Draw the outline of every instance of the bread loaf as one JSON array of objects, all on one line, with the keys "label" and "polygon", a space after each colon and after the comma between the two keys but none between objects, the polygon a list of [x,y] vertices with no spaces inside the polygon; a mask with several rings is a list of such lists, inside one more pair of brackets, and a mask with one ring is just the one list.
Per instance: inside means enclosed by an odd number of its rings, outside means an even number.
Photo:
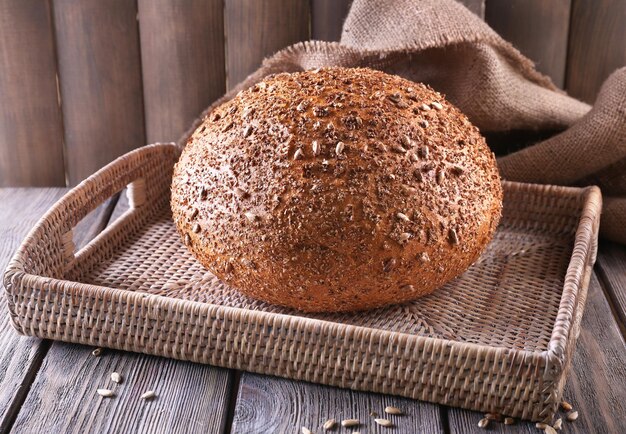
[{"label": "bread loaf", "polygon": [[476,127],[441,95],[426,86],[370,69],[327,68],[318,70],[274,75],[242,92],[210,113],[190,138],[174,171],[171,202],[173,217],[184,243],[199,261],[223,281],[254,298],[305,311],[342,311],[367,309],[423,297],[464,271],[476,260],[493,235],[501,214],[502,191],[495,159]]}]

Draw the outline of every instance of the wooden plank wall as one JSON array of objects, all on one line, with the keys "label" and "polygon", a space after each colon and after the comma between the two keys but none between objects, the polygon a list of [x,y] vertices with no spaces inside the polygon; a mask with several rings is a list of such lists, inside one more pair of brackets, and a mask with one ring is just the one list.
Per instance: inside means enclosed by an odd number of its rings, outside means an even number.
[{"label": "wooden plank wall", "polygon": [[[201,110],[253,71],[265,57],[295,42],[311,39],[337,41],[352,0],[44,0],[0,0],[0,186],[51,186],[74,185],[106,163],[131,149],[151,142],[176,140]],[[539,70],[551,77],[555,83],[577,97],[592,103],[602,82],[615,69],[626,64],[626,0],[459,0],[535,62]]]}]

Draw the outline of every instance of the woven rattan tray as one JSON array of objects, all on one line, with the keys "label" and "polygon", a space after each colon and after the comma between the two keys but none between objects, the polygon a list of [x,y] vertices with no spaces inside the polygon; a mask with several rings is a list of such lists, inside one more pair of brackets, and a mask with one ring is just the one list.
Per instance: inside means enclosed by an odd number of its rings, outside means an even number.
[{"label": "woven rattan tray", "polygon": [[[595,259],[601,200],[599,190],[505,183],[504,215],[495,237],[480,259],[462,276],[431,295],[415,302],[371,311],[346,314],[303,314],[249,299],[221,283],[195,261],[179,240],[169,213],[169,191],[171,172],[180,150],[173,144],[158,144],[138,149],[116,160],[69,192],[45,215],[27,237],[10,264],[4,279],[12,321],[19,332],[39,337],[146,353],[355,389],[394,394],[445,404],[535,420],[551,420],[560,399],[579,329],[592,265]],[[129,184],[130,209],[79,252],[75,253],[71,230],[85,215]]]}]

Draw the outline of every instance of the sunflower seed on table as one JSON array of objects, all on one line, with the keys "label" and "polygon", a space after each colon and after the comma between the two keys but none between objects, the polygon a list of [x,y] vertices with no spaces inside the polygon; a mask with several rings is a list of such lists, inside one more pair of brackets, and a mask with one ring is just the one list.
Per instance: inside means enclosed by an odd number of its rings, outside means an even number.
[{"label": "sunflower seed on table", "polygon": [[337,423],[335,419],[328,419],[323,425],[323,429],[325,430],[329,430],[334,429]]},{"label": "sunflower seed on table", "polygon": [[566,417],[568,421],[574,421],[578,419],[579,415],[578,411],[570,411],[566,416]]},{"label": "sunflower seed on table", "polygon": [[549,425],[548,424],[544,430],[545,433],[550,434],[557,434],[557,431],[551,426]]},{"label": "sunflower seed on table", "polygon": [[478,427],[481,428],[486,428],[489,424],[490,420],[486,418],[482,418],[478,423]]},{"label": "sunflower seed on table", "polygon": [[547,424],[545,423],[537,422],[535,426],[536,426],[536,428],[544,430],[547,426]]},{"label": "sunflower seed on table", "polygon": [[97,348],[92,351],[92,355],[97,357],[101,355],[103,351],[103,349],[101,348]]},{"label": "sunflower seed on table", "polygon": [[393,415],[399,415],[403,414],[402,412],[399,408],[391,406],[387,406],[384,411],[385,411],[385,413]]},{"label": "sunflower seed on table", "polygon": [[118,384],[122,382],[123,378],[122,377],[119,373],[115,372],[113,372],[110,377],[111,377],[111,379],[114,383],[118,383]]},{"label": "sunflower seed on table", "polygon": [[563,419],[562,418],[558,418],[555,422],[553,426],[556,430],[561,430],[562,428]]},{"label": "sunflower seed on table", "polygon": [[156,397],[156,393],[154,391],[150,390],[145,392],[140,396],[141,399],[148,400],[152,399]]},{"label": "sunflower seed on table", "polygon": [[301,433],[304,434],[312,434],[312,431],[306,427],[302,426],[304,427],[301,427]]},{"label": "sunflower seed on table", "polygon": [[562,401],[561,404],[561,408],[565,411],[571,411],[573,408],[571,404],[566,401]]},{"label": "sunflower seed on table", "polygon": [[341,425],[344,427],[352,427],[360,425],[360,421],[356,419],[347,419],[341,421]]},{"label": "sunflower seed on table", "polygon": [[108,389],[97,389],[98,396],[99,395],[103,397],[114,397],[115,395],[113,391]]},{"label": "sunflower seed on table", "polygon": [[385,427],[389,427],[393,426],[393,424],[390,420],[381,418],[377,418],[373,420],[376,422],[375,423],[381,426]]}]

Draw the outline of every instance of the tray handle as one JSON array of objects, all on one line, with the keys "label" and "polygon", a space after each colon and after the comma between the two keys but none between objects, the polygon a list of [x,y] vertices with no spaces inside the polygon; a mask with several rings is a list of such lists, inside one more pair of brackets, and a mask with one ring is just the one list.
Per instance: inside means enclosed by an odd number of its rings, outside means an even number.
[{"label": "tray handle", "polygon": [[41,218],[22,243],[7,267],[4,277],[5,287],[10,294],[14,280],[21,275],[26,274],[56,278],[62,278],[66,268],[75,258],[75,246],[73,238],[73,229],[81,220],[103,203],[127,186],[130,206],[134,208],[169,193],[169,177],[163,177],[163,171],[171,172],[180,152],[176,145],[172,143],[164,144],[159,143],[139,148],[120,157],[101,169],[68,192]]}]

